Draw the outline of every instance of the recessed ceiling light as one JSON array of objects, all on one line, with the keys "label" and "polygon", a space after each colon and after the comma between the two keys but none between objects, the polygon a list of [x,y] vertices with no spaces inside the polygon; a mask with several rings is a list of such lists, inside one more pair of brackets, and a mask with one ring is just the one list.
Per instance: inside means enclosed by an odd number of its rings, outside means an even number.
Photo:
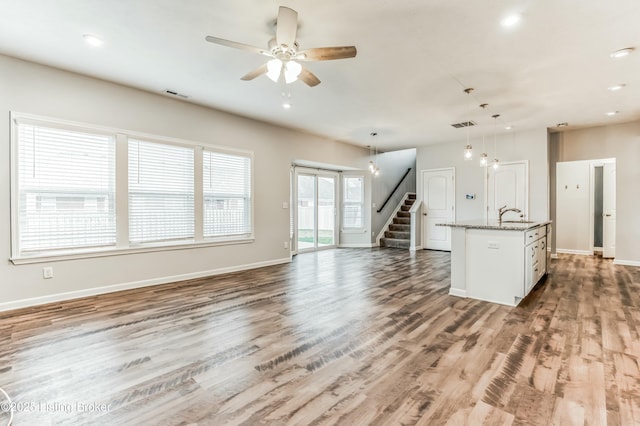
[{"label": "recessed ceiling light", "polygon": [[608,116],[613,116],[619,113],[619,111],[610,111],[605,114]]},{"label": "recessed ceiling light", "polygon": [[611,54],[610,57],[616,59],[621,58],[626,56],[633,52],[635,49],[632,47],[627,47],[629,48],[624,48],[616,51]]},{"label": "recessed ceiling light", "polygon": [[608,87],[608,90],[613,91],[618,91],[625,87],[627,85],[625,84],[618,84],[616,85],[615,85]]},{"label": "recessed ceiling light", "polygon": [[508,16],[501,21],[501,25],[504,27],[511,27],[515,25],[521,20],[521,16],[517,14],[513,14],[513,15]]},{"label": "recessed ceiling light", "polygon": [[83,37],[86,43],[90,45],[95,47],[100,46],[104,43],[102,39],[101,40],[98,36],[91,34],[84,34]]},{"label": "recessed ceiling light", "polygon": [[288,102],[284,102],[282,105],[283,108],[288,110],[292,108],[292,104]]},{"label": "recessed ceiling light", "polygon": [[512,126],[508,125],[506,127],[505,125],[505,130],[511,130],[512,128]]}]

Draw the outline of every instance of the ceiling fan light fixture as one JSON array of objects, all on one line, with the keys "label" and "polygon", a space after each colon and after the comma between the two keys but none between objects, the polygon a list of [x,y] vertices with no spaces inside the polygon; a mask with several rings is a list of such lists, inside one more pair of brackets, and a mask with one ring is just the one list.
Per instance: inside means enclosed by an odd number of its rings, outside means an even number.
[{"label": "ceiling fan light fixture", "polygon": [[269,78],[274,82],[278,82],[281,73],[282,67],[282,61],[276,58],[271,60],[267,62],[267,68],[268,70],[266,74],[268,78]]},{"label": "ceiling fan light fixture", "polygon": [[288,84],[295,82],[300,74],[302,70],[302,66],[298,63],[292,60],[285,62],[284,66],[284,70],[285,82]]}]

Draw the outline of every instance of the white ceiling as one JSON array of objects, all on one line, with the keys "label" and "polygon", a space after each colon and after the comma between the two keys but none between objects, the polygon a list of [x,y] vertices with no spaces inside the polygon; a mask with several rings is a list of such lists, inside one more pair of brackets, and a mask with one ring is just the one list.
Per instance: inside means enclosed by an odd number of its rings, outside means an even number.
[{"label": "white ceiling", "polygon": [[[2,0],[0,19],[0,53],[50,65],[158,93],[168,89],[187,95],[189,101],[360,145],[376,145],[385,150],[466,139],[466,130],[452,128],[450,124],[474,119],[480,125],[470,131],[472,139],[494,134],[493,114],[502,114],[495,126],[502,133],[506,125],[513,125],[513,132],[551,127],[566,121],[574,128],[640,119],[640,50],[618,61],[608,56],[617,49],[640,46],[640,0],[491,0],[318,1],[196,0]],[[248,82],[239,80],[241,76],[265,62],[266,57],[205,42],[206,34],[261,47],[275,34],[273,25],[280,4],[299,11],[298,41],[301,48],[354,45],[358,48],[357,58],[306,64],[323,82],[312,89],[299,81],[289,86],[295,107],[287,111],[280,106],[282,87],[263,76]],[[81,36],[86,33],[98,34],[106,42],[100,48],[88,48]],[[514,11],[523,16],[519,26],[503,28],[499,21]],[[613,93],[606,88],[616,83],[626,83],[625,89]],[[462,92],[465,87],[476,88],[471,96]],[[621,111],[615,117],[604,116],[610,110]],[[488,109],[478,108],[479,103],[489,103]],[[378,131],[375,140],[368,134]]]}]

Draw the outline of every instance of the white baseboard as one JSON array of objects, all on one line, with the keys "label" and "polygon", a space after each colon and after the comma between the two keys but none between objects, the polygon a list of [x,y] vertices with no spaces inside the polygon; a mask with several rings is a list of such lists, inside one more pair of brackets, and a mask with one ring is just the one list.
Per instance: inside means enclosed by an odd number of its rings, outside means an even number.
[{"label": "white baseboard", "polygon": [[410,251],[416,251],[421,250],[423,249],[421,245],[420,246],[412,247],[410,247]]},{"label": "white baseboard", "polygon": [[557,259],[559,258],[557,253],[553,253],[550,255],[551,259]]},{"label": "white baseboard", "polygon": [[103,294],[169,283],[174,282],[200,278],[270,266],[289,263],[293,260],[290,257],[280,259],[241,265],[198,272],[157,278],[146,280],[125,283],[67,292],[60,293],[8,302],[0,303],[0,312],[30,307],[51,303],[64,301]]},{"label": "white baseboard", "polygon": [[377,247],[377,244],[373,243],[368,243],[370,244],[364,243],[362,244],[341,244],[337,246],[340,248],[368,248]]},{"label": "white baseboard", "polygon": [[563,249],[557,248],[556,251],[558,253],[569,254],[582,255],[586,255],[590,256],[594,254],[590,251],[579,250]]},{"label": "white baseboard", "polygon": [[613,264],[616,265],[633,266],[640,267],[640,261],[625,260],[615,259],[614,258]]},{"label": "white baseboard", "polygon": [[450,288],[449,293],[449,295],[466,298],[466,290],[458,289],[454,288]]}]

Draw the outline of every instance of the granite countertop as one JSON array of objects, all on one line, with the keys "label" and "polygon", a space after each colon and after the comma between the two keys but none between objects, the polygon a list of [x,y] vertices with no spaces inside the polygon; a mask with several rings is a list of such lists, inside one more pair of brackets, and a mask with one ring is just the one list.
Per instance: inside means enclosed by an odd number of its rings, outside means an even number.
[{"label": "granite countertop", "polygon": [[524,231],[551,223],[551,221],[534,221],[528,222],[512,221],[514,222],[504,221],[501,225],[495,220],[477,220],[475,221],[465,221],[435,224],[438,226],[445,226],[472,229],[484,229],[499,230],[520,231]]}]

